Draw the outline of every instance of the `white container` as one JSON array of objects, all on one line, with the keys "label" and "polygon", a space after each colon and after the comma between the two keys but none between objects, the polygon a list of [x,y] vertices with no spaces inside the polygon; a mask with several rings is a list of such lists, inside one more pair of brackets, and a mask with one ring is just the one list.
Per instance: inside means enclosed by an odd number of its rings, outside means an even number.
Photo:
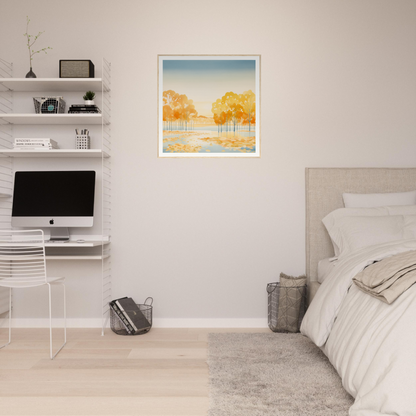
[{"label": "white container", "polygon": [[90,136],[88,135],[76,135],[76,149],[90,149]]}]

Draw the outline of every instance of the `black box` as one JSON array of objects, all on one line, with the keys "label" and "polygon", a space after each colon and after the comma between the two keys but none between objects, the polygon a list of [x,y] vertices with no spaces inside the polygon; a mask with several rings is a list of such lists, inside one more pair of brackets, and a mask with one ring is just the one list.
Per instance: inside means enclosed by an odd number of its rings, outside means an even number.
[{"label": "black box", "polygon": [[59,60],[59,78],[94,78],[95,74],[95,70],[94,65],[91,60]]}]

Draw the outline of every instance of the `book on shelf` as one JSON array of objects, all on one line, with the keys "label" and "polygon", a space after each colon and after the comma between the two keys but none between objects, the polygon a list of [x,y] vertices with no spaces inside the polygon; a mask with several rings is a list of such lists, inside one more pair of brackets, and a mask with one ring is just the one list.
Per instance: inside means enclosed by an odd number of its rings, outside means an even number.
[{"label": "book on shelf", "polygon": [[50,138],[15,138],[14,141],[15,144],[20,143],[31,143],[35,142],[40,143],[45,143],[57,146],[58,144],[56,141]]},{"label": "book on shelf", "polygon": [[78,109],[72,110],[71,108],[68,112],[68,114],[99,114],[102,112],[99,109],[95,110],[82,109]]},{"label": "book on shelf", "polygon": [[101,110],[95,105],[75,104],[73,104],[69,109],[68,113],[101,113]]},{"label": "book on shelf", "polygon": [[124,315],[120,310],[115,301],[111,301],[110,303],[109,301],[109,306],[118,317],[120,321],[128,333],[130,334],[134,333],[133,327],[132,327],[127,319]]},{"label": "book on shelf", "polygon": [[31,145],[14,145],[14,149],[21,150],[51,150],[56,149],[58,148],[49,145],[33,144]]},{"label": "book on shelf", "polygon": [[126,297],[115,300],[115,304],[127,319],[133,329],[133,335],[143,331],[152,328],[149,322],[142,312],[133,299],[128,297]]},{"label": "book on shelf", "polygon": [[14,149],[25,150],[50,150],[59,148],[57,142],[52,139],[48,138],[15,138],[14,143]]}]

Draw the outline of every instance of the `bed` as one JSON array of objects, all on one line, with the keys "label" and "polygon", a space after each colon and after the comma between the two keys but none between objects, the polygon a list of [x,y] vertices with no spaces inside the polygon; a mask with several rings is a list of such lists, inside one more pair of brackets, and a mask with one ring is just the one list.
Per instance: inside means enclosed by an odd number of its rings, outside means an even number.
[{"label": "bed", "polygon": [[416,190],[416,168],[307,168],[306,173],[306,268],[309,291],[308,295],[309,307],[302,324],[301,332],[313,340],[322,349],[341,376],[344,388],[356,399],[348,414],[355,416],[379,416],[383,415],[416,416],[416,285],[411,286],[390,306],[358,289],[352,282],[352,278],[372,263],[405,252],[416,250],[416,238],[410,238],[362,248],[345,256],[328,275],[321,286],[318,280],[318,264],[322,259],[334,258],[334,246],[321,220],[332,212],[344,206],[342,194],[346,192],[362,194],[404,192]]}]

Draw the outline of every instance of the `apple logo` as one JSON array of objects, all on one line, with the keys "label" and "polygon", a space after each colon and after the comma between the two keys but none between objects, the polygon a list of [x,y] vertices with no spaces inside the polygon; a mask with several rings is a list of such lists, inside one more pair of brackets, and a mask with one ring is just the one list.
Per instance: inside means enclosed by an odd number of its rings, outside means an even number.
[{"label": "apple logo", "polygon": [[49,222],[50,225],[54,225],[54,219],[51,219]]}]

